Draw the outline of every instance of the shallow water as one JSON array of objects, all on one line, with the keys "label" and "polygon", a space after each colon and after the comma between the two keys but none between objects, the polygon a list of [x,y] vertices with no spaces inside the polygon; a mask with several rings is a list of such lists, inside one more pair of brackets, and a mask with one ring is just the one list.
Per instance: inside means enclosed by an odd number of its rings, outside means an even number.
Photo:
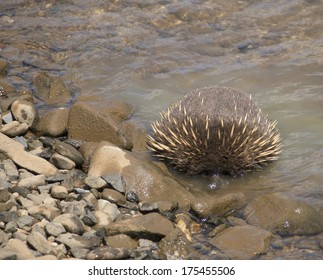
[{"label": "shallow water", "polygon": [[[38,1],[17,0],[13,1],[0,1],[0,57],[8,59],[11,63],[9,78],[17,88],[29,87],[34,74],[42,70],[64,76],[65,82],[73,87],[76,98],[88,100],[102,107],[114,98],[121,99],[136,105],[137,111],[134,117],[148,127],[150,122],[158,117],[158,112],[186,93],[196,88],[211,85],[222,85],[236,87],[251,94],[263,110],[272,119],[277,119],[283,142],[284,151],[279,161],[262,171],[237,179],[225,179],[223,186],[214,188],[210,179],[198,177],[185,178],[186,182],[205,191],[223,193],[242,190],[249,198],[268,191],[280,191],[307,201],[319,209],[323,209],[323,8],[323,1],[264,0],[260,1],[208,1],[196,0],[178,1],[162,0],[108,1],[92,0]],[[47,108],[39,99],[38,105],[41,110]]]}]

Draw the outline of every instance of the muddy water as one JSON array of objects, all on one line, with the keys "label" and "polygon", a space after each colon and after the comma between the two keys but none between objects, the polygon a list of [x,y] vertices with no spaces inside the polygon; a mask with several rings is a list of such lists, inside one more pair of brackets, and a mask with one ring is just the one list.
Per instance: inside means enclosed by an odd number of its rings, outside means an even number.
[{"label": "muddy water", "polygon": [[[175,1],[165,0],[105,1],[95,0],[37,1],[15,0],[11,1],[0,1],[0,56],[11,61],[9,80],[18,88],[29,87],[34,74],[42,70],[64,76],[65,81],[74,89],[75,98],[88,100],[101,107],[114,98],[125,100],[137,106],[138,110],[134,117],[149,127],[149,123],[158,117],[158,112],[176,99],[197,87],[217,84],[236,87],[251,93],[260,106],[272,119],[276,119],[283,138],[284,151],[279,161],[265,170],[237,179],[223,178],[219,188],[212,180],[199,177],[182,178],[190,185],[203,191],[224,193],[234,191],[242,191],[250,198],[264,192],[279,191],[304,200],[323,210],[323,1],[284,0],[242,1]],[[38,103],[40,109],[47,109],[40,99]]]}]

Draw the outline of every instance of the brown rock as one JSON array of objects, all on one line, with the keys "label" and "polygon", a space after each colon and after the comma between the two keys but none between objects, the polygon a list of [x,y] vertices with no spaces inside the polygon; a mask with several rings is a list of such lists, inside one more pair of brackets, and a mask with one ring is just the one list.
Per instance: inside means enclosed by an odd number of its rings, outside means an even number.
[{"label": "brown rock", "polygon": [[8,72],[8,69],[9,65],[7,61],[2,59],[0,59],[0,77],[6,76]]},{"label": "brown rock", "polygon": [[33,83],[36,89],[36,95],[47,104],[65,104],[70,100],[71,96],[71,92],[65,85],[62,79],[63,78],[50,76],[47,73],[43,72],[41,72],[34,78]]},{"label": "brown rock", "polygon": [[239,210],[246,205],[246,201],[245,196],[241,193],[232,193],[228,194],[218,197],[214,196],[206,198],[199,200],[192,204],[192,208],[200,217],[205,217],[211,214],[215,214],[217,216],[222,217]]},{"label": "brown rock", "polygon": [[230,227],[226,229],[221,232],[215,237],[211,239],[210,243],[215,246],[227,255],[231,259],[250,259],[260,254],[268,252],[272,235],[270,232],[254,226],[249,225],[240,226]]},{"label": "brown rock", "polygon": [[43,132],[42,133],[42,134],[47,136],[56,137],[64,135],[67,133],[67,126],[69,111],[69,109],[65,108],[58,108],[45,113],[40,119],[40,120],[37,126],[37,131]]},{"label": "brown rock", "polygon": [[27,132],[29,127],[27,123],[21,123],[18,121],[13,121],[9,123],[2,126],[2,127],[0,130],[2,133],[10,137],[13,137],[23,135]]},{"label": "brown rock", "polygon": [[323,215],[313,207],[305,202],[298,200],[294,200],[280,193],[272,193],[270,194],[262,195],[251,202],[245,209],[244,214],[248,223],[251,224],[262,227],[273,232],[282,235],[311,235],[319,233],[323,231]]},{"label": "brown rock", "polygon": [[36,125],[39,119],[38,111],[37,111],[33,102],[26,101],[24,100],[18,99],[11,104],[11,111],[16,120],[20,122],[20,123],[24,123],[28,124],[28,127],[34,128]]},{"label": "brown rock", "polygon": [[135,107],[132,105],[123,101],[119,100],[112,100],[106,107],[104,110],[104,112],[112,116],[115,120],[119,122],[129,119],[134,112],[135,111]]},{"label": "brown rock", "polygon": [[24,146],[16,141],[11,139],[0,132],[0,142],[1,144],[0,149],[0,153],[4,154],[11,159],[18,165],[29,170],[38,174],[43,174],[47,176],[53,175],[58,171],[54,166],[44,159],[27,152],[24,150]]},{"label": "brown rock", "polygon": [[28,247],[24,242],[18,239],[10,239],[5,247],[5,249],[7,249],[15,252],[16,255],[18,260],[26,260],[31,259],[35,257],[31,250]]},{"label": "brown rock", "polygon": [[145,215],[141,216],[137,216],[126,220],[122,220],[111,224],[106,227],[106,231],[107,235],[126,234],[132,237],[149,239],[158,241],[164,237],[171,232],[174,228],[172,222],[157,213],[152,213]]},{"label": "brown rock", "polygon": [[90,176],[94,176],[117,175],[122,177],[125,182],[125,192],[132,191],[138,195],[141,202],[154,202],[163,200],[168,201],[175,201],[181,206],[190,204],[193,199],[193,195],[188,191],[179,183],[170,177],[166,176],[158,167],[147,161],[142,161],[134,157],[132,153],[123,150],[107,142],[102,142],[97,148],[93,155],[88,174]]},{"label": "brown rock", "polygon": [[139,151],[143,151],[147,150],[146,146],[147,136],[147,131],[144,126],[137,123],[132,120],[128,120],[123,122],[122,122],[121,126],[126,136],[130,139],[133,144],[133,146],[132,150]]},{"label": "brown rock", "polygon": [[114,248],[119,248],[134,249],[138,247],[138,242],[127,235],[123,234],[116,234],[118,235],[109,236],[105,237],[106,244],[111,247]]},{"label": "brown rock", "polygon": [[101,111],[91,105],[84,102],[77,102],[73,104],[70,110],[68,122],[68,134],[69,138],[73,138],[82,140],[99,142],[100,141],[108,141],[116,145],[126,149],[132,149],[132,144],[123,132],[121,127],[119,123],[112,117],[108,114],[105,114]]}]

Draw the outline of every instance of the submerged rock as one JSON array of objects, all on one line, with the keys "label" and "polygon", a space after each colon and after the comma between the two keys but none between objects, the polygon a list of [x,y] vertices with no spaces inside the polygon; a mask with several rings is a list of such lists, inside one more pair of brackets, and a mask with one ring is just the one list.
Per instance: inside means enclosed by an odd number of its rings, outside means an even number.
[{"label": "submerged rock", "polygon": [[262,195],[251,202],[246,208],[244,212],[244,215],[248,223],[264,228],[273,232],[284,236],[287,235],[310,235],[319,233],[323,231],[323,215],[313,207],[302,201],[291,199],[280,193],[272,193],[270,194]]}]

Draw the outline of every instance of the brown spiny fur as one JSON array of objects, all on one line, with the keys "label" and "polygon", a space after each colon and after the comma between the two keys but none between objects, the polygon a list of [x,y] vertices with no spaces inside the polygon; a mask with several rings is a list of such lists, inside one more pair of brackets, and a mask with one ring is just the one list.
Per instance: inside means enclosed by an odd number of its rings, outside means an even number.
[{"label": "brown spiny fur", "polygon": [[275,122],[270,122],[257,106],[250,96],[239,90],[226,87],[208,87],[206,88],[198,89],[188,94],[161,113],[161,119],[152,123],[152,134],[148,136],[148,148],[153,151],[155,156],[168,161],[176,170],[184,172],[189,175],[204,173],[219,173],[240,174],[253,169],[261,167],[277,159],[281,151],[281,139]]}]

